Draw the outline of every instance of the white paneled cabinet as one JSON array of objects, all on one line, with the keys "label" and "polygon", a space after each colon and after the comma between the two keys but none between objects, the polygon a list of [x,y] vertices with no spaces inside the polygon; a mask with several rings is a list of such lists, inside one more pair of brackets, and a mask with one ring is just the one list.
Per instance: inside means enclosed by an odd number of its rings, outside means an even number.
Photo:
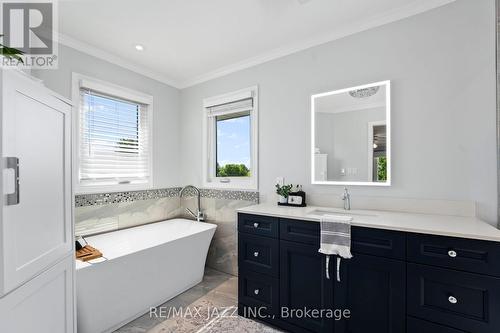
[{"label": "white paneled cabinet", "polygon": [[[1,125],[0,146],[2,168],[0,206],[0,279],[0,332],[73,332],[66,327],[72,327],[73,315],[66,308],[73,305],[72,283],[74,266],[73,253],[74,244],[72,214],[71,150],[71,105],[46,88],[38,81],[16,70],[0,70]],[[29,329],[30,322],[39,314],[52,322],[34,329]],[[21,320],[19,328],[4,331],[2,325],[15,325],[16,315],[24,311],[29,320]],[[35,306],[41,307],[35,312]]]},{"label": "white paneled cabinet", "polygon": [[65,333],[74,332],[74,306],[73,302],[74,298],[74,255],[69,255],[57,264],[6,296],[0,300],[0,332],[21,333]]}]

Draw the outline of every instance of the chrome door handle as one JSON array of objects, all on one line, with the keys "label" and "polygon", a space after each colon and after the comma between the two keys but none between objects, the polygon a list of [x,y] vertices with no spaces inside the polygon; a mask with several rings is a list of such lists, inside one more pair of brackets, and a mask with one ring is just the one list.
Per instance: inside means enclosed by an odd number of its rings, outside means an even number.
[{"label": "chrome door handle", "polygon": [[457,252],[453,250],[449,250],[448,252],[448,256],[452,258],[458,257],[457,256]]},{"label": "chrome door handle", "polygon": [[454,304],[456,304],[458,302],[457,298],[456,298],[453,296],[449,296],[448,299],[449,303]]},{"label": "chrome door handle", "polygon": [[5,159],[6,169],[14,169],[15,188],[14,192],[9,194],[5,194],[6,200],[5,199],[6,203],[7,206],[11,205],[15,205],[19,204],[20,200],[20,196],[19,173],[19,158],[15,157],[6,157]]},{"label": "chrome door handle", "polygon": [[341,282],[340,270],[341,266],[340,267],[341,263],[341,258],[339,257],[337,257],[336,266],[336,276],[337,282]]},{"label": "chrome door handle", "polygon": [[253,224],[254,228],[258,228],[259,227],[259,223],[256,222]]}]

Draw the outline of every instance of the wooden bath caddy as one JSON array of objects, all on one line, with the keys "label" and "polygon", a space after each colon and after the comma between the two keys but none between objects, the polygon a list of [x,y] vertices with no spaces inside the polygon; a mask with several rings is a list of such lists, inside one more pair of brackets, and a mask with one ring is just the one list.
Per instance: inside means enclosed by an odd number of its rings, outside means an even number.
[{"label": "wooden bath caddy", "polygon": [[76,259],[80,260],[84,262],[102,257],[102,253],[98,250],[89,245],[85,245],[84,247],[79,250],[76,251]]}]

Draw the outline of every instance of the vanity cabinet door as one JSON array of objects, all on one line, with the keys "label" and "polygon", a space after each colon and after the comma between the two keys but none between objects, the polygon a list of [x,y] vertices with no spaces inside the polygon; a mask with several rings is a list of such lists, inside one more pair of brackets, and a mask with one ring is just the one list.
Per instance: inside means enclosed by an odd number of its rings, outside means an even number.
[{"label": "vanity cabinet door", "polygon": [[345,318],[335,322],[335,333],[398,333],[405,332],[406,321],[405,303],[406,266],[404,262],[390,259],[366,255],[354,254],[353,259],[341,259],[338,276],[336,272],[336,262],[332,262],[333,269],[335,309],[350,309],[350,319]]},{"label": "vanity cabinet door", "polygon": [[303,244],[286,241],[280,241],[280,297],[281,319],[304,329],[314,332],[326,332],[331,333],[333,329],[333,318],[315,318],[303,316],[300,312],[306,310],[313,311],[311,310],[333,309],[333,280],[326,278],[326,268],[325,255],[318,253],[318,246],[314,245]]}]

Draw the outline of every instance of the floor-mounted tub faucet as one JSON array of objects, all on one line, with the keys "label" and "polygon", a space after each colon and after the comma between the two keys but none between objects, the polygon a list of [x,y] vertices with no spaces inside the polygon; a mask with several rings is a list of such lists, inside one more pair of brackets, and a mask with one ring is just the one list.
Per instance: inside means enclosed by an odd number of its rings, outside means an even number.
[{"label": "floor-mounted tub faucet", "polygon": [[344,210],[350,210],[351,208],[351,196],[347,188],[348,187],[344,187],[344,192],[342,198],[342,199],[344,202]]},{"label": "floor-mounted tub faucet", "polygon": [[186,189],[192,189],[196,192],[197,198],[197,210],[196,214],[188,208],[185,210],[199,222],[204,221],[205,219],[204,214],[201,210],[200,197],[200,190],[196,187],[192,185],[187,185],[181,189],[180,194],[179,192],[179,197],[182,197],[183,194]]}]

